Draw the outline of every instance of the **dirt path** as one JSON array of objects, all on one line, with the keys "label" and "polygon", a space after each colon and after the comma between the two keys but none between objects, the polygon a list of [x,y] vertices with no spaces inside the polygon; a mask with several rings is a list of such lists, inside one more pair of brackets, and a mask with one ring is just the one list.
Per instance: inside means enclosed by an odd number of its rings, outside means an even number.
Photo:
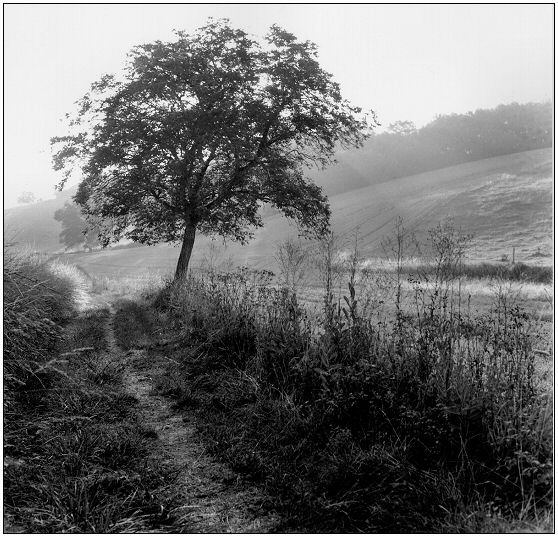
[{"label": "dirt path", "polygon": [[157,458],[173,469],[174,479],[165,487],[164,496],[173,499],[173,505],[178,505],[168,515],[173,524],[151,532],[224,533],[263,533],[272,532],[279,522],[279,517],[263,508],[266,497],[261,490],[208,455],[201,440],[196,433],[194,418],[183,412],[174,411],[168,399],[153,393],[153,379],[164,370],[161,357],[151,356],[146,349],[133,349],[126,352],[118,347],[113,324],[115,311],[113,306],[109,304],[110,315],[106,325],[106,336],[109,352],[114,356],[124,360],[126,369],[124,377],[127,390],[136,397],[146,426],[156,430],[158,438]]}]

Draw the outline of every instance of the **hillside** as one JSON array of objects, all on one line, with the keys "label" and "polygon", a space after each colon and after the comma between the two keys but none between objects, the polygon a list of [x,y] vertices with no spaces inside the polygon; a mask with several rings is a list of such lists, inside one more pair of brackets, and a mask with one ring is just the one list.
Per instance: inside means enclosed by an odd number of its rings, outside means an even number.
[{"label": "hillside", "polygon": [[[415,230],[419,236],[445,218],[452,217],[463,230],[474,235],[470,259],[498,262],[504,254],[511,255],[512,248],[516,247],[516,260],[536,264],[550,265],[552,261],[552,149],[541,149],[477,161],[357,189],[330,197],[334,232],[349,239],[358,227],[362,254],[369,257],[382,256],[381,240],[391,232],[394,220],[398,216],[403,216],[406,226]],[[178,249],[168,244],[130,249],[101,251],[88,254],[72,254],[68,256],[91,274],[129,276],[138,275],[146,272],[171,273],[178,257]],[[233,244],[223,249],[221,241],[215,241],[213,249],[209,239],[200,237],[195,246],[192,262],[194,266],[202,264],[204,257],[232,258],[235,262],[270,269],[274,268],[273,256],[277,243],[296,234],[296,228],[279,215],[266,218],[266,226],[257,231],[253,240],[245,247]]]},{"label": "hillside", "polygon": [[56,198],[4,210],[4,236],[6,240],[29,246],[35,250],[46,252],[56,252],[65,249],[59,241],[59,235],[62,229],[60,222],[54,219],[54,214],[56,210],[61,208],[75,194],[76,186],[57,193]]},{"label": "hillside", "polygon": [[[550,102],[521,104],[513,103],[486,110],[481,109],[465,114],[452,114],[439,116],[419,130],[409,121],[400,121],[388,126],[384,132],[372,135],[360,148],[338,148],[335,164],[323,170],[312,167],[305,169],[305,174],[324,189],[325,193],[341,208],[339,223],[342,227],[346,225],[347,208],[355,205],[349,200],[356,194],[359,209],[379,209],[365,201],[361,207],[361,196],[368,200],[371,191],[355,193],[359,189],[397,180],[392,186],[403,190],[406,195],[414,195],[396,184],[405,185],[407,176],[438,170],[433,176],[425,179],[425,188],[436,184],[438,176],[443,177],[445,167],[452,177],[460,175],[459,165],[499,156],[504,160],[496,160],[494,166],[505,165],[508,155],[552,147],[552,106]],[[54,212],[73,196],[76,191],[73,187],[44,202],[4,210],[5,238],[30,245],[35,249],[48,252],[61,252],[65,247],[58,241],[62,226],[53,219]],[[274,217],[277,211],[267,206],[263,212],[265,219]],[[492,196],[489,192],[476,192],[477,197]],[[356,214],[349,209],[349,225]],[[476,208],[477,200],[470,200],[472,210]],[[336,200],[335,197],[345,194],[349,198]],[[448,166],[457,166],[454,173]],[[409,207],[410,217],[416,214]],[[389,187],[385,196],[390,197]],[[449,214],[453,211],[450,201]],[[537,206],[536,198],[533,202]]]}]

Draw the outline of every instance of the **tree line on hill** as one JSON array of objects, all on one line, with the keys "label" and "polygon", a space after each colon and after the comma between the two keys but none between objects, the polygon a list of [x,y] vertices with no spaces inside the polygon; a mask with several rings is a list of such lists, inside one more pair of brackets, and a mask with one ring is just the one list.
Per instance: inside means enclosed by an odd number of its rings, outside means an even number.
[{"label": "tree line on hill", "polygon": [[492,157],[548,147],[552,147],[552,103],[547,102],[521,104],[515,103],[499,106],[493,109],[481,109],[464,114],[440,115],[424,127],[417,129],[413,123],[408,121],[399,121],[390,125],[386,131],[372,136],[366,145],[366,167],[370,177],[379,178],[383,181]]}]

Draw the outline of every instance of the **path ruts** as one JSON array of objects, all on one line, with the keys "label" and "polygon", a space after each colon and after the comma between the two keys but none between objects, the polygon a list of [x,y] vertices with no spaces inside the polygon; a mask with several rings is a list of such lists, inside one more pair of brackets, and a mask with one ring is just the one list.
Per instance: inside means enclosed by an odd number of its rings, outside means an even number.
[{"label": "path ruts", "polygon": [[194,418],[186,413],[173,410],[169,399],[153,393],[153,379],[163,372],[162,356],[149,356],[147,349],[133,349],[126,352],[118,347],[114,329],[114,306],[109,306],[110,314],[106,326],[106,336],[109,353],[122,358],[125,364],[124,381],[127,390],[138,399],[144,425],[156,431],[158,438],[155,456],[165,465],[170,467],[172,476],[162,495],[172,500],[174,507],[169,513],[170,525],[150,530],[154,533],[172,532],[201,533],[271,533],[279,522],[278,516],[262,508],[266,497],[260,489],[207,454],[202,441],[196,433]]}]

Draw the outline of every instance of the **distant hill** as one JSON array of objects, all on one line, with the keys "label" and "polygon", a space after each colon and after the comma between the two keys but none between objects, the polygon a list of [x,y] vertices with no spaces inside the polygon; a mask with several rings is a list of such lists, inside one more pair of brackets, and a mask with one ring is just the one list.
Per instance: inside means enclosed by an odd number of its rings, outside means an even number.
[{"label": "distant hill", "polygon": [[65,249],[59,241],[59,235],[61,231],[61,223],[54,219],[54,212],[64,206],[65,202],[70,201],[76,190],[76,186],[58,193],[56,198],[15,207],[4,210],[4,234],[5,240],[29,246],[38,251],[47,252],[55,252]]},{"label": "distant hill", "polygon": [[[417,173],[443,169],[453,165],[542,148],[550,148],[552,143],[552,107],[549,103],[504,104],[489,110],[479,110],[465,114],[452,114],[439,117],[421,129],[416,129],[411,122],[397,122],[389,127],[387,131],[371,137],[362,148],[337,151],[337,163],[323,170],[311,168],[305,170],[306,175],[320,185],[331,199],[333,206],[337,195],[355,193],[359,202],[370,194],[360,191],[368,187],[408,177],[415,177]],[[56,199],[9,209],[4,212],[5,237],[15,236],[17,241],[28,244],[39,250],[53,252],[64,250],[64,246],[58,241],[62,225],[54,219],[54,212],[74,195],[75,187],[59,194]],[[273,207],[265,207],[263,213],[265,218],[280,217]]]},{"label": "distant hill", "polygon": [[411,122],[400,121],[388,126],[386,131],[372,136],[361,149],[353,149],[337,153],[339,164],[315,176],[317,183],[323,185],[329,195],[347,192],[356,188],[380,183],[429,171],[445,168],[449,166],[532,150],[552,147],[552,103],[503,104],[493,109],[481,109],[464,114],[451,114],[438,117],[418,130]]},{"label": "distant hill", "polygon": [[[419,236],[445,218],[452,217],[463,230],[474,235],[470,259],[498,262],[503,254],[510,255],[515,246],[517,261],[548,265],[552,264],[552,197],[553,189],[551,149],[539,149],[472,162],[398,179],[336,195],[330,198],[334,232],[349,240],[358,227],[362,254],[366,257],[383,256],[381,240],[392,231],[395,218],[402,215],[407,227],[415,230]],[[179,249],[168,244],[125,250],[100,251],[89,254],[72,254],[67,257],[92,274],[134,276],[150,272],[171,274],[174,269]],[[236,263],[274,269],[273,255],[278,242],[296,234],[296,228],[280,215],[266,218],[265,227],[257,231],[254,240],[244,247],[233,244],[224,249],[217,247],[220,259],[230,256]],[[214,256],[209,238],[200,237],[194,248],[192,265],[199,265],[205,257]]]}]

